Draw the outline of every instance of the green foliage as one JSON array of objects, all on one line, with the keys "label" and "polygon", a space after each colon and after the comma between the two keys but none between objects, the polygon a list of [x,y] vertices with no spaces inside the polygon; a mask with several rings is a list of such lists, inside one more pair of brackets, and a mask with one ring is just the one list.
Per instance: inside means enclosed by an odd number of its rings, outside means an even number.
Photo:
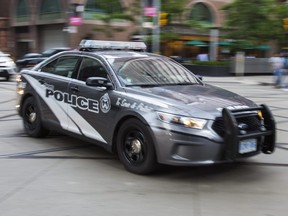
[{"label": "green foliage", "polygon": [[210,28],[212,27],[211,24],[210,24],[206,22],[199,21],[193,20],[187,20],[186,23],[188,25],[197,31],[197,32],[202,33],[208,33]]},{"label": "green foliage", "polygon": [[[112,25],[112,22],[119,21],[117,22],[126,21],[136,22],[137,20],[137,16],[130,11],[129,8],[123,8],[121,4],[120,5],[120,0],[90,0],[88,3],[89,7],[93,9],[94,11],[94,19],[103,21],[104,25],[99,26],[95,26],[93,30],[96,31],[100,31],[104,33],[107,37],[113,37],[114,33],[117,32],[121,32],[125,30],[125,28],[120,27],[116,27]],[[135,3],[134,7],[140,2],[139,0],[135,0],[134,5]]]},{"label": "green foliage", "polygon": [[161,1],[162,5],[162,10],[166,11],[165,12],[173,14],[182,13],[184,9],[187,2],[187,0],[163,0]]},{"label": "green foliage", "polygon": [[162,0],[161,2],[162,6],[161,7],[161,11],[163,11],[169,14],[172,20],[176,17],[178,17],[179,21],[181,18],[181,14],[184,12],[186,4],[187,4],[187,0]]},{"label": "green foliage", "polygon": [[173,32],[162,32],[160,36],[161,37],[161,41],[171,41],[175,40],[179,38],[179,35],[177,33]]},{"label": "green foliage", "polygon": [[281,4],[275,0],[251,0],[247,1],[239,0],[234,0],[233,2],[224,6],[223,8],[226,12],[226,21],[224,27],[226,28],[227,32],[229,38],[240,40],[248,40],[256,43],[260,41],[266,42],[272,39],[281,40],[284,34],[282,23],[283,16],[288,15],[288,9],[287,4]]}]

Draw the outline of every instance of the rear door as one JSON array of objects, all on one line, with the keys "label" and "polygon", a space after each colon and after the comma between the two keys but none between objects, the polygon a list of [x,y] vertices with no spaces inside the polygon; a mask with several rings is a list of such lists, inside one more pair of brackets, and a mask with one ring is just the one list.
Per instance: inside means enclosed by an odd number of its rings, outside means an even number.
[{"label": "rear door", "polygon": [[40,68],[37,79],[39,88],[42,92],[40,95],[42,99],[41,104],[43,120],[48,122],[53,125],[59,126],[63,129],[67,130],[68,124],[67,107],[69,103],[72,103],[69,99],[68,86],[71,81],[71,78],[73,74],[77,69],[80,58],[77,56],[68,56],[62,56],[44,65]]}]

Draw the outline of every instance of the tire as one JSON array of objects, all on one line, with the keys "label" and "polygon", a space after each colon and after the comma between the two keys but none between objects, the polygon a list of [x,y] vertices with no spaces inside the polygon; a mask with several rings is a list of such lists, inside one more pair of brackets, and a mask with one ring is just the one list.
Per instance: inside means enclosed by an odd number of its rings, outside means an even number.
[{"label": "tire", "polygon": [[147,128],[140,120],[136,119],[129,119],[123,123],[121,127],[118,132],[117,139],[117,151],[119,159],[127,170],[133,173],[138,174],[147,174],[151,173],[158,168],[158,165],[154,145],[150,134]]},{"label": "tire", "polygon": [[23,104],[22,113],[23,123],[26,134],[32,137],[36,137],[38,138],[46,136],[49,132],[49,130],[45,129],[42,124],[41,120],[41,116],[40,111],[38,107],[37,103],[34,97],[30,97],[26,99]]}]

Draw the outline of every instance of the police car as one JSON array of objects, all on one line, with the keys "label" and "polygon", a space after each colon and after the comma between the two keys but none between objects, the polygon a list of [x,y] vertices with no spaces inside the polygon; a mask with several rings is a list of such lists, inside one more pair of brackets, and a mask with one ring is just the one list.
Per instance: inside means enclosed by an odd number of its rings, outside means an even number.
[{"label": "police car", "polygon": [[55,55],[42,62],[31,69],[22,70],[17,80],[17,109],[23,120],[25,130],[28,135],[34,137],[42,137],[46,135],[53,129],[99,145],[112,152],[117,152],[119,159],[128,171],[139,174],[147,174],[157,169],[159,164],[186,166],[231,162],[261,153],[270,154],[275,150],[275,121],[267,105],[257,105],[253,102],[243,97],[223,89],[206,84],[191,72],[171,58],[145,52],[146,46],[143,42],[127,42],[82,40],[79,50],[67,51]]}]

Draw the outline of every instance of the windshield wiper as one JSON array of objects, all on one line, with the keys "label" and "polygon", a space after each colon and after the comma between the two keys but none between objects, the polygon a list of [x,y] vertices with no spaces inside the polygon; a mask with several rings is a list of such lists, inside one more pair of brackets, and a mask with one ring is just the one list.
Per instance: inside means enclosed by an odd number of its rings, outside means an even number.
[{"label": "windshield wiper", "polygon": [[176,83],[171,85],[197,85],[200,83],[196,83],[186,82],[184,83]]},{"label": "windshield wiper", "polygon": [[124,86],[129,87],[141,87],[145,88],[152,87],[170,86],[174,86],[177,85],[175,86],[182,85],[180,86],[184,85],[182,86],[189,85],[197,85],[201,83],[192,83],[188,82],[190,83],[186,82],[188,83],[167,83],[151,84],[128,84]]}]

